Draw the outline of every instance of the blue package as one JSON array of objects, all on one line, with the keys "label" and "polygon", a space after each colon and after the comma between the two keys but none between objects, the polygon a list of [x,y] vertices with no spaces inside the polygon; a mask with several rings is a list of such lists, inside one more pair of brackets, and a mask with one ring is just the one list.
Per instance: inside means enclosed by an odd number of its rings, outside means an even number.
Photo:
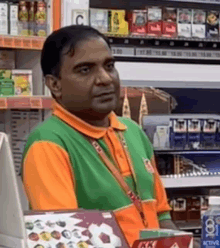
[{"label": "blue package", "polygon": [[187,120],[185,119],[173,119],[172,123],[173,125],[172,145],[173,149],[186,149],[187,145]]},{"label": "blue package", "polygon": [[201,128],[201,124],[199,119],[189,119],[188,122],[188,145],[190,149],[195,149],[195,150],[200,148]]},{"label": "blue package", "polygon": [[216,146],[216,142],[215,144],[216,138],[216,128],[217,130],[216,120],[212,119],[205,119],[201,121],[202,129],[201,138],[201,142],[202,148],[206,149],[215,148]]}]

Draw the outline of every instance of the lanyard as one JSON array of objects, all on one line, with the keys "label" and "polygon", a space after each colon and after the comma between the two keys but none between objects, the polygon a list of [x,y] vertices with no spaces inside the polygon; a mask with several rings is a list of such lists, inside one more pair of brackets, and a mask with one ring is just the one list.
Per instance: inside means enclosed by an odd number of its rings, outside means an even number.
[{"label": "lanyard", "polygon": [[[146,228],[148,226],[146,218],[143,211],[143,207],[141,201],[141,199],[131,190],[129,186],[124,180],[122,176],[118,170],[109,159],[101,147],[96,140],[89,138],[90,143],[91,143],[101,158],[108,168],[112,174],[116,179],[122,188],[129,197],[130,199],[133,203],[140,215],[143,223]],[[135,174],[133,170],[133,167],[131,161],[130,156],[128,151],[126,142],[121,132],[119,132],[119,135],[121,143],[128,160],[133,175]]]}]

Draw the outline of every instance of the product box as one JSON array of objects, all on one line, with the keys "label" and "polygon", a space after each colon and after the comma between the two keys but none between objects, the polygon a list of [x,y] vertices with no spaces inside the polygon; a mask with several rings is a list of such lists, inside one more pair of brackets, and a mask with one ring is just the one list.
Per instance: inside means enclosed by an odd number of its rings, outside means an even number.
[{"label": "product box", "polygon": [[10,70],[0,70],[0,96],[13,96],[14,94],[14,82],[11,78],[12,76],[12,71]]},{"label": "product box", "polygon": [[176,37],[177,35],[177,10],[176,8],[172,8],[164,7],[163,10],[163,14],[162,31],[162,36],[167,37]]},{"label": "product box", "polygon": [[216,120],[212,119],[205,119],[201,121],[202,125],[201,142],[202,148],[206,149],[215,148],[216,144],[215,145],[216,136],[217,124]]},{"label": "product box", "polygon": [[172,138],[170,142],[170,145],[172,149],[185,149],[187,146],[187,120],[185,119],[171,119],[172,129],[171,134]]},{"label": "product box", "polygon": [[155,149],[168,149],[170,147],[169,142],[169,127],[167,126],[156,126],[156,132],[154,134],[153,141],[153,145]]},{"label": "product box", "polygon": [[3,35],[7,35],[8,33],[8,18],[9,20],[8,15],[8,3],[6,3],[0,2],[0,34]]},{"label": "product box", "polygon": [[35,2],[30,2],[28,13],[28,19],[29,23],[28,26],[29,34],[30,36],[34,36],[35,34],[35,26],[36,28],[35,21],[35,17],[34,13],[35,9]]},{"label": "product box", "polygon": [[20,1],[19,4],[18,21],[19,19],[19,35],[26,36],[30,35],[29,34],[29,18],[28,14],[29,10],[29,2],[24,1]]},{"label": "product box", "polygon": [[160,37],[162,33],[162,8],[158,7],[149,7],[148,10],[148,17],[147,32],[149,36],[153,36]]},{"label": "product box", "polygon": [[35,34],[36,36],[40,36],[44,37],[47,36],[47,6],[45,2],[41,1],[37,1],[35,4],[34,18],[35,22]]},{"label": "product box", "polygon": [[108,33],[111,34],[128,35],[129,33],[129,26],[127,21],[125,21],[125,14],[126,14],[125,10],[112,10],[108,12],[109,18],[108,16],[109,20]]},{"label": "product box", "polygon": [[130,33],[134,35],[146,35],[147,33],[147,10],[133,10],[131,13]]},{"label": "product box", "polygon": [[176,230],[161,229],[159,230],[147,230],[141,231],[141,236],[146,236],[146,238],[139,238],[141,239],[135,241],[132,247],[133,248],[184,248],[193,248],[193,235],[192,233],[184,232]]},{"label": "product box", "polygon": [[192,13],[193,20],[192,21],[192,37],[195,38],[206,38],[206,12],[204,10],[200,10],[194,9]]},{"label": "product box", "polygon": [[12,78],[14,82],[15,91],[15,95],[27,96],[31,96],[32,94],[32,71],[30,70],[12,70]]},{"label": "product box", "polygon": [[9,4],[9,34],[12,35],[18,35],[18,4],[10,3]]},{"label": "product box", "polygon": [[190,149],[199,149],[200,147],[201,130],[201,124],[199,119],[189,119],[188,122],[188,145]]},{"label": "product box", "polygon": [[219,36],[219,12],[217,11],[209,11],[207,12],[206,25],[206,37],[209,38],[218,38]]},{"label": "product box", "polygon": [[91,26],[96,29],[102,33],[107,33],[108,31],[108,10],[104,9],[95,9],[91,8],[90,11],[90,26]]},{"label": "product box", "polygon": [[189,38],[193,35],[191,33],[192,15],[192,10],[190,9],[178,9],[178,36],[180,37]]},{"label": "product box", "polygon": [[201,215],[202,217],[204,213],[208,210],[209,204],[209,196],[201,196]]}]

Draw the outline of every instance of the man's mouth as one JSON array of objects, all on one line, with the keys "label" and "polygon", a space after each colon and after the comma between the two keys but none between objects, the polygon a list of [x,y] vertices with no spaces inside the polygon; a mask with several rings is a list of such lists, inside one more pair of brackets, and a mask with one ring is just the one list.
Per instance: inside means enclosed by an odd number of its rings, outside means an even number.
[{"label": "man's mouth", "polygon": [[105,91],[107,92],[103,92],[99,94],[95,95],[95,97],[98,97],[107,96],[111,95],[115,93],[114,91]]}]

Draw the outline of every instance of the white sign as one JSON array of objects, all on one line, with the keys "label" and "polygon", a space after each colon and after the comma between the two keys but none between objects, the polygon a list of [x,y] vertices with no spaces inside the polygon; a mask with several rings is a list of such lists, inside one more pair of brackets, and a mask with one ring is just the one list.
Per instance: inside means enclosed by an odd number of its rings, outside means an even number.
[{"label": "white sign", "polygon": [[72,10],[72,23],[70,24],[79,25],[86,25],[90,24],[88,22],[88,11],[86,10],[74,10],[76,9]]}]

